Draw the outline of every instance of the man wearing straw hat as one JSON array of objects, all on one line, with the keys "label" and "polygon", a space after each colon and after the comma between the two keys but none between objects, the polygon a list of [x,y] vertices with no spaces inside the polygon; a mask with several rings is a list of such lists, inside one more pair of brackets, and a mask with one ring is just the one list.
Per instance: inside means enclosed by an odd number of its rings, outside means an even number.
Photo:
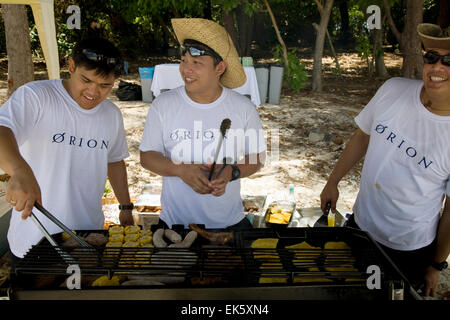
[{"label": "man wearing straw hat", "polygon": [[417,80],[394,78],[383,84],[374,97],[355,119],[359,127],[348,143],[321,194],[321,205],[323,209],[330,200],[334,211],[339,194],[337,186],[342,177],[365,155],[361,177],[360,190],[353,208],[353,213],[347,225],[367,231],[383,248],[412,283],[426,285],[423,291],[424,295],[434,295],[439,281],[440,271],[447,267],[446,260],[450,251],[450,143],[450,36],[437,25],[427,24],[420,24],[417,29],[422,41],[425,52],[424,56],[423,79]]},{"label": "man wearing straw hat", "polygon": [[[163,185],[161,198],[162,210],[159,220],[164,227],[171,227],[175,224],[182,224],[186,227],[191,223],[204,224],[206,228],[226,228],[243,229],[252,227],[245,217],[240,194],[240,178],[247,177],[259,170],[262,165],[261,158],[264,154],[266,147],[260,119],[255,107],[248,98],[230,89],[244,85],[246,78],[236,50],[230,37],[224,28],[213,21],[196,18],[172,19],[172,24],[181,48],[180,73],[185,85],[163,93],[155,99],[149,110],[140,147],[143,167],[163,177]],[[231,119],[231,125],[222,142],[220,128],[223,119]],[[214,160],[218,162],[213,178],[209,181],[209,171]],[[224,158],[229,165],[221,166]],[[219,156],[215,159],[216,150],[220,151]]]}]

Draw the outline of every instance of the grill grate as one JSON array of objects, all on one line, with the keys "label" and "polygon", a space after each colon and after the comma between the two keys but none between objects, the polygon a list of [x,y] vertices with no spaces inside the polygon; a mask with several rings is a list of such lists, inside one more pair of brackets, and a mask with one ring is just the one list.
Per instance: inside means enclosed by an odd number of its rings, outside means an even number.
[{"label": "grill grate", "polygon": [[[380,267],[382,281],[403,280],[402,276],[366,233],[358,230],[347,228],[287,228],[279,230],[257,229],[235,233],[235,242],[233,247],[207,247],[208,243],[199,237],[191,249],[169,248],[164,249],[152,248],[97,248],[93,249],[58,247],[68,253],[77,261],[83,275],[161,276],[172,277],[178,275],[184,277],[183,285],[193,286],[193,278],[202,280],[213,277],[221,278],[220,284],[239,286],[320,284],[324,285],[347,284],[364,285],[369,275],[366,271],[368,266],[375,265]],[[67,271],[68,264],[64,262],[58,253],[44,238],[40,243],[33,247],[16,267],[16,275],[41,275],[46,274],[68,276]],[[278,238],[277,249],[250,249],[252,241],[262,238]],[[349,245],[350,249],[323,249],[328,241],[343,241]],[[298,243],[306,240],[310,245],[320,249],[287,249],[286,246]],[[82,237],[88,233],[78,232]]]}]

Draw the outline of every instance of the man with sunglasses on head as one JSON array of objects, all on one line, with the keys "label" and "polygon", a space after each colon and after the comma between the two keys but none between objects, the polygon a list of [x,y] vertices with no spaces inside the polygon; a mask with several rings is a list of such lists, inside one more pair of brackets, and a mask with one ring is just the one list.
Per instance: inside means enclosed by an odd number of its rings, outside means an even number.
[{"label": "man with sunglasses on head", "polygon": [[69,228],[76,230],[102,230],[104,223],[104,216],[102,212],[102,197],[107,176],[123,209],[120,213],[120,221],[123,226],[133,224],[125,163],[124,159],[129,156],[121,111],[115,105],[106,99],[122,69],[122,60],[116,47],[107,40],[90,38],[80,42],[74,47],[68,66],[70,78],[63,80],[47,80],[30,82],[18,88],[0,110],[0,166],[10,177],[6,190],[6,199],[14,207],[8,232],[8,239],[13,263],[24,256],[29,249],[43,237],[42,233],[29,217],[32,211],[48,231],[52,234],[62,231],[38,211],[33,209],[35,202],[39,203]]},{"label": "man with sunglasses on head", "polygon": [[447,267],[446,260],[450,251],[450,143],[450,36],[442,31],[438,25],[420,24],[417,29],[425,49],[422,81],[395,77],[389,80],[379,88],[376,94],[355,119],[358,128],[348,143],[330,176],[321,194],[322,211],[329,201],[334,211],[339,194],[338,183],[344,176],[361,158],[365,156],[361,177],[360,189],[348,225],[368,232],[381,246],[413,285],[425,284],[423,295],[434,295],[439,281],[440,271]]},{"label": "man with sunglasses on head", "polygon": [[[141,144],[141,163],[143,167],[163,177],[160,223],[164,228],[180,223],[186,227],[191,223],[202,224],[207,228],[223,228],[242,229],[251,228],[249,221],[245,218],[240,193],[240,178],[246,177],[258,171],[262,165],[261,158],[264,154],[266,148],[260,119],[255,107],[248,98],[230,89],[242,86],[246,80],[245,74],[232,41],[225,29],[213,21],[193,18],[195,19],[172,19],[172,24],[181,47],[180,73],[185,85],[163,93],[153,101],[148,113]],[[231,126],[224,139],[214,175],[210,182],[208,174],[218,146],[220,133],[219,128],[224,119],[231,119]],[[226,166],[221,165],[223,158],[229,158]]]}]

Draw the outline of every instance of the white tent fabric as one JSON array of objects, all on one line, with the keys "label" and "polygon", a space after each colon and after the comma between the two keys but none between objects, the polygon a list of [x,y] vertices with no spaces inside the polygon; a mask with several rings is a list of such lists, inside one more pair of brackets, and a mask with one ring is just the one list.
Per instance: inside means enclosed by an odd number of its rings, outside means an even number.
[{"label": "white tent fabric", "polygon": [[54,15],[54,0],[0,0],[0,4],[22,4],[31,6],[41,45],[46,63],[49,79],[59,79],[60,77],[59,59],[56,38],[56,33]]}]

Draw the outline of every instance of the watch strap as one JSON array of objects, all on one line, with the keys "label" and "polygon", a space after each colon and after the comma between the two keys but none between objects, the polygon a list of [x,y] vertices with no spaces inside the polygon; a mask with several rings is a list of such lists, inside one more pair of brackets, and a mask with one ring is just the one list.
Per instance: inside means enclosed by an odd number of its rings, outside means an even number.
[{"label": "watch strap", "polygon": [[134,209],[134,205],[132,202],[131,204],[125,205],[118,204],[120,205],[118,206],[120,210],[132,210]]},{"label": "watch strap", "polygon": [[438,263],[434,261],[432,261],[431,264],[432,267],[437,270],[441,271],[447,268],[448,267],[448,263],[445,261]]},{"label": "watch strap", "polygon": [[240,170],[238,166],[234,164],[231,164],[232,170],[232,177],[230,181],[232,181],[236,180],[240,178]]}]

